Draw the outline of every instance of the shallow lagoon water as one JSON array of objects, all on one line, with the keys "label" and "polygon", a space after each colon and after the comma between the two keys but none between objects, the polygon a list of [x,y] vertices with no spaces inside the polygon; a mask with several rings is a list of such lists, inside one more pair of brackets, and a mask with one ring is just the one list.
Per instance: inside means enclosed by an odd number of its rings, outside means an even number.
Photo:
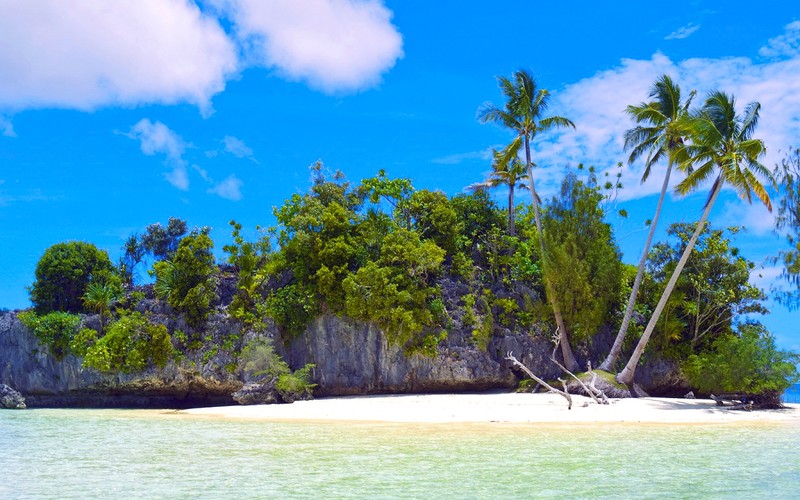
[{"label": "shallow lagoon water", "polygon": [[344,422],[271,422],[195,417],[151,410],[36,410],[0,412],[0,498],[225,498],[346,498],[383,497],[412,498],[526,498],[534,497],[609,498],[631,497],[716,498],[791,498],[800,492],[800,427],[782,423],[695,425],[388,424]]}]

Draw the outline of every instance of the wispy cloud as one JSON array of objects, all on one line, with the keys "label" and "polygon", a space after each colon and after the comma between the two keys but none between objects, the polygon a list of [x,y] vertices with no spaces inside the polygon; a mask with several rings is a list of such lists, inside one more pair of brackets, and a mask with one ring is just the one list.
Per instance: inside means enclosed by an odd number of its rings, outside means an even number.
[{"label": "wispy cloud", "polygon": [[398,59],[403,57],[402,36],[391,22],[392,12],[378,0],[307,0],[300,2],[293,0],[217,0],[218,6],[232,19],[241,42],[252,63],[275,69],[278,74],[288,79],[307,82],[311,86],[326,92],[354,91],[373,86],[379,82],[382,74],[392,68]]},{"label": "wispy cloud", "polygon": [[432,162],[439,164],[455,165],[470,160],[485,160],[487,161],[491,159],[491,147],[484,150],[455,154],[433,159]]},{"label": "wispy cloud", "polygon": [[237,72],[237,47],[228,37],[217,19],[204,14],[195,2],[152,0],[101,2],[90,0],[41,0],[34,2],[0,2],[0,44],[15,49],[0,51],[0,107],[12,110],[53,107],[91,110],[102,106],[186,102],[197,105],[207,115],[211,109],[211,97],[224,89],[226,80]]},{"label": "wispy cloud", "polygon": [[187,169],[187,164],[183,157],[186,145],[179,135],[159,121],[152,122],[148,119],[142,119],[133,126],[127,136],[140,142],[141,151],[145,154],[150,156],[158,154],[166,155],[165,164],[171,169],[163,175],[167,181],[175,187],[181,190],[189,190],[189,179]]},{"label": "wispy cloud", "polygon": [[697,31],[700,27],[700,25],[691,23],[687,25],[680,28],[664,37],[665,40],[679,39],[683,39],[687,38]]},{"label": "wispy cloud", "polygon": [[11,120],[1,115],[0,116],[0,135],[7,137],[16,137],[16,134],[13,128],[13,124],[12,124]]},{"label": "wispy cloud", "polygon": [[248,158],[257,162],[253,156],[253,150],[249,147],[241,140],[233,136],[226,135],[222,140],[225,151],[239,158]]},{"label": "wispy cloud", "polygon": [[[16,203],[21,203],[45,201],[51,201],[63,199],[63,197],[59,195],[59,196],[46,195],[41,189],[34,189],[32,190],[18,194],[7,194],[1,191],[0,192],[0,206],[7,206]],[[0,181],[0,185],[4,185],[5,181]]]},{"label": "wispy cloud", "polygon": [[[768,150],[762,161],[767,166],[775,165],[800,137],[800,54],[797,40],[792,35],[782,39],[788,44],[781,49],[782,59],[757,61],[745,57],[713,59],[697,58],[674,61],[659,52],[647,60],[625,59],[616,67],[596,74],[554,93],[550,112],[571,118],[576,124],[577,130],[563,130],[541,136],[534,145],[535,159],[540,166],[537,186],[554,192],[557,188],[563,166],[580,163],[593,164],[599,169],[615,169],[617,162],[626,161],[627,156],[623,149],[624,132],[634,125],[624,112],[627,105],[647,100],[649,89],[658,76],[665,73],[671,75],[686,94],[694,88],[699,93],[694,105],[700,105],[708,91],[717,89],[733,94],[737,100],[737,108],[740,113],[747,102],[758,100],[762,106],[761,116],[755,136],[764,140]],[[653,170],[647,182],[640,184],[643,167],[640,162],[622,170],[625,187],[620,194],[621,200],[639,198],[658,193],[665,167],[661,164]],[[672,175],[673,184],[683,179],[680,175]],[[787,27],[787,33],[799,28],[792,24]]]},{"label": "wispy cloud", "polygon": [[800,51],[800,21],[795,21],[785,26],[785,33],[769,40],[767,45],[760,48],[759,53],[762,57],[772,58],[789,57],[796,57]]},{"label": "wispy cloud", "polygon": [[242,198],[241,189],[243,182],[232,174],[225,179],[208,190],[209,193],[215,194],[225,199],[233,201],[237,201]]}]

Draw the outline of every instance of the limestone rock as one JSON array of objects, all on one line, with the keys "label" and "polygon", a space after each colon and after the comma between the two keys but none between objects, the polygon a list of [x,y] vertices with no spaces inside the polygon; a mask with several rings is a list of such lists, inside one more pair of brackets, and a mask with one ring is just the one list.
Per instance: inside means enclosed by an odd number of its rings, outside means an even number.
[{"label": "limestone rock", "polygon": [[263,383],[249,383],[245,385],[239,390],[232,394],[232,398],[238,403],[242,405],[273,404],[280,402],[280,396],[274,386],[274,383],[271,381]]},{"label": "limestone rock", "polygon": [[5,409],[26,409],[26,405],[24,397],[21,394],[5,384],[0,384],[0,408]]}]

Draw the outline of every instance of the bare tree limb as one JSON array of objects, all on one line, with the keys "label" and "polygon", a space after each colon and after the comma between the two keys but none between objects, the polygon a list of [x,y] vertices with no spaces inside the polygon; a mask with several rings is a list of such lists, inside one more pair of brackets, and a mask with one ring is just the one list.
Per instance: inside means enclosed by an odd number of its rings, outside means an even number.
[{"label": "bare tree limb", "polygon": [[592,370],[591,361],[587,361],[587,370],[592,376],[589,387],[601,400],[603,404],[611,404],[608,398],[603,391],[597,389],[595,385],[597,378],[597,374]]},{"label": "bare tree limb", "polygon": [[558,329],[557,327],[553,338],[554,342],[554,349],[551,355],[551,360],[564,372],[578,382],[586,394],[592,398],[597,404],[608,404],[608,401],[602,402],[593,391],[588,388],[583,381],[570,371],[556,359],[556,354],[559,346],[560,338],[558,334]]},{"label": "bare tree limb", "polygon": [[560,395],[568,401],[568,409],[571,410],[573,402],[571,396],[567,390],[564,381],[560,379],[564,385],[564,391],[554,388],[542,379],[537,376],[528,368],[513,356],[513,352],[509,351],[507,354],[505,359],[511,362],[525,373],[532,379],[544,387],[549,391]]}]

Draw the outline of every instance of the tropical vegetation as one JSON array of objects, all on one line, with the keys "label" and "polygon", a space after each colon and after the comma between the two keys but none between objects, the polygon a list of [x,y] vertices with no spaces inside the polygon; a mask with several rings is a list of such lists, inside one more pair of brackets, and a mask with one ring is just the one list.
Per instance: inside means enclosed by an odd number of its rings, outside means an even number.
[{"label": "tropical vegetation", "polygon": [[[600,180],[594,167],[566,168],[559,190],[548,200],[539,196],[530,144],[543,132],[576,127],[568,118],[547,114],[550,95],[526,70],[498,79],[505,101],[502,108],[488,102],[478,109],[479,122],[499,124],[511,132],[511,142],[492,153],[489,174],[453,197],[437,190],[415,188],[411,179],[390,177],[385,171],[356,183],[318,162],[311,166],[312,181],[308,191],[294,194],[274,210],[275,226],[249,230],[231,220],[231,237],[219,259],[208,227],[191,229],[183,219],[170,218],[165,226],[155,223],[126,239],[118,265],[112,265],[107,253],[86,242],[59,243],[47,249],[40,260],[30,292],[33,309],[19,316],[56,357],[79,356],[87,368],[111,373],[161,369],[169,363],[218,363],[220,369],[271,381],[286,400],[308,396],[314,385],[312,365],[291,367],[279,356],[288,341],[311,332],[309,325],[319,316],[336,315],[376,326],[408,356],[435,356],[458,338],[487,353],[498,351],[506,335],[525,333],[545,339],[556,338],[564,367],[577,372],[590,360],[635,392],[636,367],[657,359],[679,368],[687,384],[702,392],[779,393],[797,378],[796,355],[778,350],[770,333],[757,320],[767,295],[748,281],[755,264],[742,257],[733,240],[742,228],[716,228],[708,224],[709,213],[724,184],[749,202],[755,196],[770,209],[775,175],[782,180],[778,198],[778,224],[791,246],[777,257],[790,284],[798,284],[798,151],[789,155],[774,175],[761,162],[766,147],[755,135],[760,113],[759,103],[750,103],[739,115],[733,95],[712,91],[699,109],[690,109],[695,92],[684,93],[667,74],[656,79],[647,102],[626,108],[634,125],[623,138],[631,166],[644,159],[643,182],[657,166],[665,167],[662,188],[638,266],[624,264],[609,218],[612,194],[622,186]],[[670,224],[665,241],[653,242],[673,168],[685,174],[676,191],[684,196],[715,179],[699,222]],[[489,197],[488,189],[508,190],[503,209]],[[524,204],[516,196],[523,188],[529,192]]]}]

